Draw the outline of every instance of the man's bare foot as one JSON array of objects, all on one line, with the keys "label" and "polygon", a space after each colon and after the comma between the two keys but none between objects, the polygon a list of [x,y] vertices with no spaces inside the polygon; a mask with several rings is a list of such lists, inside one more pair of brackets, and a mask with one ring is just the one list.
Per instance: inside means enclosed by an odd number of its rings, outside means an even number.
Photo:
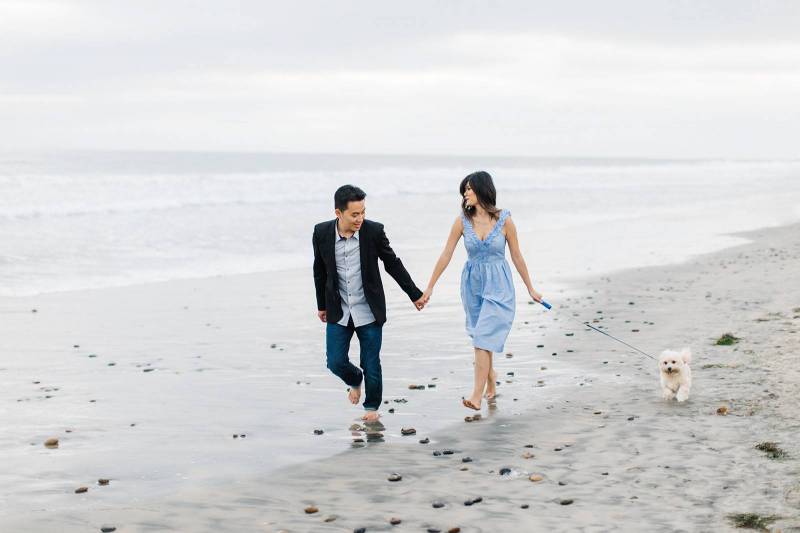
[{"label": "man's bare foot", "polygon": [[363,420],[367,422],[373,422],[378,421],[379,417],[380,419],[380,414],[376,411],[366,411],[364,415],[360,418]]},{"label": "man's bare foot", "polygon": [[359,402],[361,394],[361,386],[357,387],[351,387],[348,391],[348,398],[352,404],[357,405]]},{"label": "man's bare foot", "polygon": [[493,368],[489,374],[486,385],[486,391],[485,398],[488,400],[493,400],[496,396],[496,373]]}]

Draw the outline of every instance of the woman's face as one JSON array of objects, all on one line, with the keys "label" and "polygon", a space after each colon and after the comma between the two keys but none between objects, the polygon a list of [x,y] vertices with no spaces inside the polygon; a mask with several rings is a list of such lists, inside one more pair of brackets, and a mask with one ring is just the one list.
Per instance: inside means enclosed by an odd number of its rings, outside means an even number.
[{"label": "woman's face", "polygon": [[473,191],[469,182],[468,181],[465,187],[464,195],[465,205],[469,207],[474,207],[477,203],[477,197],[474,191]]}]

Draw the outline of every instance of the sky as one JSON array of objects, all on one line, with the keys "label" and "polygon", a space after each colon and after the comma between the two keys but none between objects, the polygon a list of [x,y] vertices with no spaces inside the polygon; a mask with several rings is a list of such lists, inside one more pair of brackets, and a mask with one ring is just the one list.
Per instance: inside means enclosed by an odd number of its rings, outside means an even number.
[{"label": "sky", "polygon": [[500,1],[353,1],[57,0],[0,0],[0,150],[103,149],[547,156],[554,157],[800,158],[800,2],[720,0]]}]

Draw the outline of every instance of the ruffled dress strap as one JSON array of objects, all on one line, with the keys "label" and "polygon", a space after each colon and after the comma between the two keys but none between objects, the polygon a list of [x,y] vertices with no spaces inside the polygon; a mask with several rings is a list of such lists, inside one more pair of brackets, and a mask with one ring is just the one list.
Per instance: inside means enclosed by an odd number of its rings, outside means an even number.
[{"label": "ruffled dress strap", "polygon": [[507,218],[511,214],[509,210],[503,209],[500,214],[498,219],[490,234],[483,240],[487,243],[491,242],[497,234],[501,231],[504,224]]}]

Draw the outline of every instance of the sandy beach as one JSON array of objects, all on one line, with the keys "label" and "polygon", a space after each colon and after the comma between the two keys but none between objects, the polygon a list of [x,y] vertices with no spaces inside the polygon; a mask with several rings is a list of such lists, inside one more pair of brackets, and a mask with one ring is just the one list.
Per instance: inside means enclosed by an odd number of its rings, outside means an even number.
[{"label": "sandy beach", "polygon": [[[344,388],[324,369],[321,327],[314,319],[308,271],[223,277],[3,300],[2,433],[0,444],[6,466],[1,472],[0,527],[3,531],[92,531],[113,527],[118,531],[387,531],[391,529],[414,531],[724,531],[734,529],[733,513],[756,513],[775,531],[800,529],[800,447],[797,439],[800,374],[795,363],[800,340],[800,225],[744,234],[754,242],[673,265],[636,269],[602,277],[570,280],[570,288],[550,295],[553,311],[521,302],[506,354],[496,355],[500,397],[472,424],[458,401],[471,384],[471,360],[452,274],[436,292],[433,305],[418,315],[395,287],[389,293],[390,322],[384,336],[385,403],[380,427],[357,428],[359,410],[346,404]],[[694,350],[692,397],[685,405],[661,401],[655,362],[569,320],[570,316],[603,328],[650,353],[688,345]],[[754,446],[773,441],[786,456],[774,459]],[[726,332],[740,338],[733,346],[715,346],[715,340]],[[424,270],[425,257],[408,259],[411,271]],[[47,438],[59,438],[58,448],[44,447]]]}]

